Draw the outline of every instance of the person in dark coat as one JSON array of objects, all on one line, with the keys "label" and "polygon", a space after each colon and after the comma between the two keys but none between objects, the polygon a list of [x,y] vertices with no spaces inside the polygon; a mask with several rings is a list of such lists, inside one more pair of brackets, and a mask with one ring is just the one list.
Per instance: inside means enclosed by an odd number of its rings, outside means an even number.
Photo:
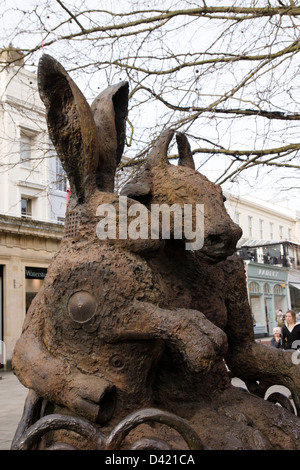
[{"label": "person in dark coat", "polygon": [[300,346],[300,324],[296,324],[296,314],[294,310],[289,310],[286,312],[284,325],[282,328],[282,339],[283,349],[298,349]]},{"label": "person in dark coat", "polygon": [[273,336],[270,343],[271,346],[277,348],[281,349],[282,347],[282,331],[280,327],[277,327],[273,328]]}]

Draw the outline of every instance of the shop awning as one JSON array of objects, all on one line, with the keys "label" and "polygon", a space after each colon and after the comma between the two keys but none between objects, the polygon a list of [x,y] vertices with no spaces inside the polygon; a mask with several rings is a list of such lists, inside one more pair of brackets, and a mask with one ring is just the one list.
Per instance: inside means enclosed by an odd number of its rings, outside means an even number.
[{"label": "shop awning", "polygon": [[295,288],[300,291],[300,283],[298,284],[290,282],[289,281],[289,285]]}]

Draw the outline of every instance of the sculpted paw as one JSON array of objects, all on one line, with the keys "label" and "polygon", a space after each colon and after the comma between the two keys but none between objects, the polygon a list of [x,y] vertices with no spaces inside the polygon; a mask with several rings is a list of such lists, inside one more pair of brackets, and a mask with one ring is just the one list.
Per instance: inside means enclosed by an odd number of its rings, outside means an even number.
[{"label": "sculpted paw", "polygon": [[185,313],[185,319],[182,326],[181,331],[178,335],[179,343],[179,347],[182,351],[185,358],[190,369],[196,372],[206,371],[209,370],[214,363],[218,355],[223,356],[227,349],[227,338],[226,334],[212,323],[199,311],[186,311],[182,309],[181,314]]}]

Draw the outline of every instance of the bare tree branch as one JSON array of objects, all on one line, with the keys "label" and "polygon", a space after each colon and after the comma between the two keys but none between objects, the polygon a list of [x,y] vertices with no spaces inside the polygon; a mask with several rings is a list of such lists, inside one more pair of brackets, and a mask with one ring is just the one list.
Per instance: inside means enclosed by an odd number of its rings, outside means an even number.
[{"label": "bare tree branch", "polygon": [[[167,127],[188,134],[197,166],[213,180],[225,184],[230,181],[242,182],[251,177],[251,171],[255,168],[263,175],[266,168],[279,178],[283,170],[290,171],[291,176],[298,174],[300,162],[299,150],[300,144],[298,123],[300,119],[299,100],[300,5],[299,1],[287,2],[252,0],[234,0],[225,6],[212,1],[199,4],[184,0],[166,0],[159,9],[155,0],[148,0],[146,4],[140,0],[127,1],[105,0],[100,5],[94,0],[83,0],[73,3],[66,0],[32,0],[30,5],[20,1],[3,0],[0,8],[1,16],[0,40],[5,48],[10,42],[23,50],[26,67],[35,66],[42,51],[54,55],[75,78],[88,98],[92,99],[107,85],[126,78],[130,84],[130,103],[127,138],[124,156],[118,171],[132,171],[143,161],[160,132]],[[12,64],[0,59],[1,69],[11,68]],[[171,147],[170,158],[176,158],[176,149]]]}]

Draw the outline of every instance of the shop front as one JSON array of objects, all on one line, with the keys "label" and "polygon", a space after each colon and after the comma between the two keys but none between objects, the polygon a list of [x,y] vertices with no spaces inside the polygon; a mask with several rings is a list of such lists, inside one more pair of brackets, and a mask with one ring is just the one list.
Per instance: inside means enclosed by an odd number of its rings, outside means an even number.
[{"label": "shop front", "polygon": [[47,272],[47,268],[33,267],[25,267],[25,287],[26,303],[25,301],[26,309],[26,314],[33,299],[38,292],[42,285]]},{"label": "shop front", "polygon": [[288,280],[288,284],[289,288],[290,298],[291,309],[292,309],[296,312],[298,321],[300,318],[300,270],[292,269],[289,271]]},{"label": "shop front", "polygon": [[272,336],[273,328],[277,325],[276,314],[280,308],[285,313],[289,306],[289,296],[287,280],[288,278],[288,270],[283,268],[270,266],[252,262],[245,262],[247,276],[249,300],[252,312],[255,337]]},{"label": "shop front", "polygon": [[58,248],[63,235],[64,227],[59,224],[53,224],[27,219],[23,219],[0,215],[0,335],[0,347],[2,344],[2,352],[0,348],[1,361],[5,363],[5,368],[11,369],[13,351],[17,340],[20,336],[27,311],[33,299],[42,286],[48,267]]}]

